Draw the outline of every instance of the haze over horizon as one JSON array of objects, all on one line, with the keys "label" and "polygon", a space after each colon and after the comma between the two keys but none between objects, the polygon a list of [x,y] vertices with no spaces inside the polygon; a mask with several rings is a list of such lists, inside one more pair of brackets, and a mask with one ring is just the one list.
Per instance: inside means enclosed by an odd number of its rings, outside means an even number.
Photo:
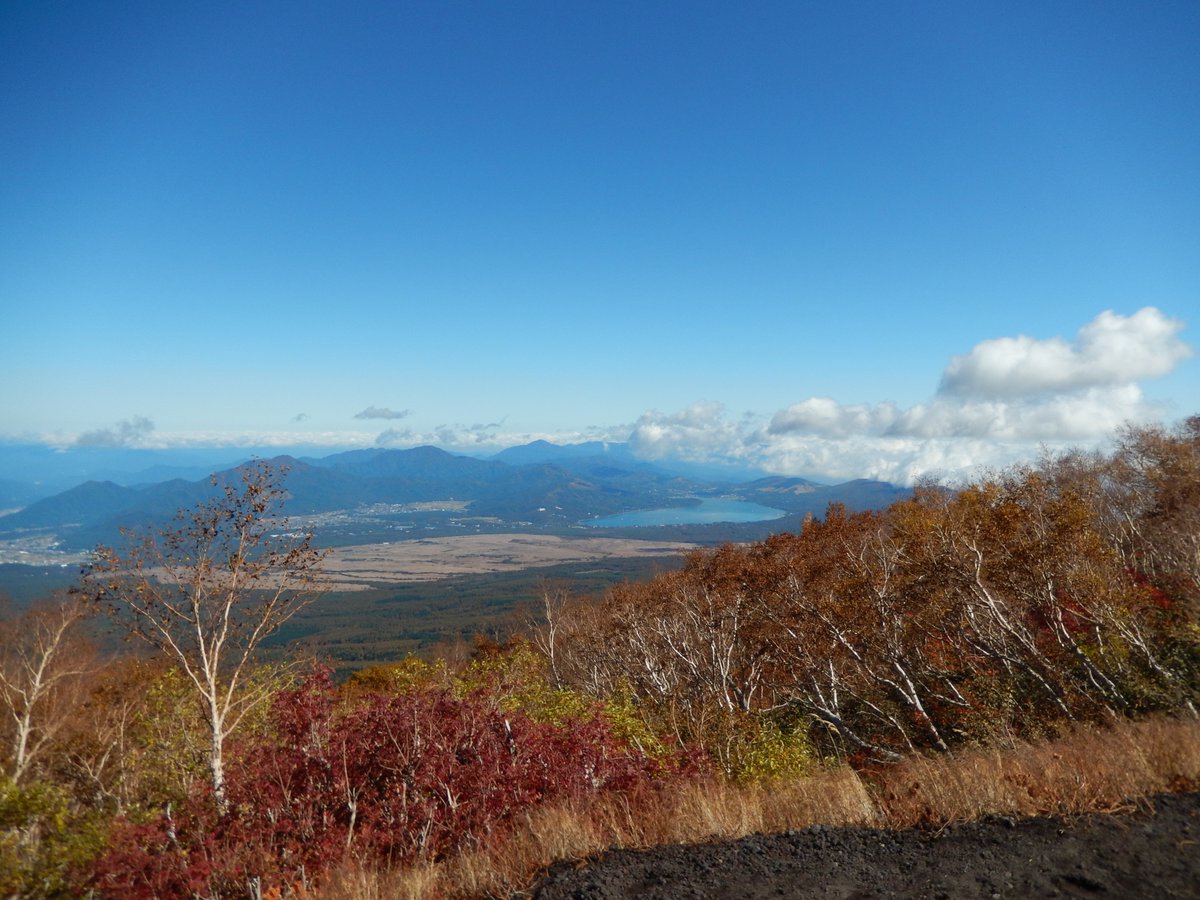
[{"label": "haze over horizon", "polygon": [[1195,353],[1200,274],[1200,7],[1193,3],[1127,4],[503,3],[61,3],[0,8],[0,325],[0,442],[72,447],[439,447],[477,455],[528,442],[628,441],[641,458],[711,461],[829,480],[952,478],[1036,456],[1041,447],[1096,446],[1127,422],[1172,421],[1200,411],[1200,362]]}]

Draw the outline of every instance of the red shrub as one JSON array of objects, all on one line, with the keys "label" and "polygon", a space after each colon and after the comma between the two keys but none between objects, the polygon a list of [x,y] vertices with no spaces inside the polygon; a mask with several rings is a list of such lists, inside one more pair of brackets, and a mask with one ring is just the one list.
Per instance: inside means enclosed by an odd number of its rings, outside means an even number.
[{"label": "red shrub", "polygon": [[678,760],[651,760],[616,738],[599,715],[558,727],[534,722],[521,714],[503,714],[485,693],[459,699],[440,691],[361,698],[350,710],[337,711],[328,671],[318,671],[299,689],[278,695],[273,710],[273,733],[238,747],[227,772],[231,815],[218,822],[212,805],[198,795],[187,815],[119,831],[97,869],[97,887],[122,896],[181,896],[212,890],[239,894],[256,875],[266,883],[312,878],[349,854],[391,863],[439,857],[462,847],[482,845],[502,834],[514,815],[536,804],[604,791],[636,791],[679,769]]}]

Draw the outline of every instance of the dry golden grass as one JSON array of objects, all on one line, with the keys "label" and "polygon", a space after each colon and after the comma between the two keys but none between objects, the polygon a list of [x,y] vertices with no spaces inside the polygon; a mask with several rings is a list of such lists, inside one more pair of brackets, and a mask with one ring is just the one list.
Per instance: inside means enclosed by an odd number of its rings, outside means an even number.
[{"label": "dry golden grass", "polygon": [[1194,719],[1178,720],[1164,718],[1135,722],[1120,722],[1109,728],[1080,727],[1056,740],[1034,745],[1022,743],[1006,750],[970,750],[939,758],[912,757],[880,775],[874,795],[888,826],[902,827],[920,822],[966,821],[990,814],[1023,816],[1047,813],[1069,814],[1120,809],[1151,793],[1200,788],[1200,722]]},{"label": "dry golden grass", "polygon": [[816,824],[904,827],[923,822],[965,821],[988,815],[1076,814],[1126,808],[1154,792],[1200,789],[1200,721],[1162,718],[1140,722],[1119,722],[1108,728],[1081,727],[1056,740],[1034,745],[1019,743],[1005,750],[968,750],[936,757],[914,757],[871,776],[869,784],[848,767],[821,770],[805,778],[767,785],[741,785],[719,780],[681,785],[673,790],[635,798],[605,797],[588,804],[536,809],[525,815],[505,841],[440,862],[399,871],[377,871],[355,866],[338,871],[321,892],[322,900],[440,897],[506,896],[528,887],[538,870],[557,860],[581,859],[613,847],[644,847],[734,839],[754,833],[800,829]]},{"label": "dry golden grass", "polygon": [[321,900],[420,900],[445,894],[447,884],[443,865],[428,864],[392,871],[350,862],[331,873],[316,895]]},{"label": "dry golden grass", "polygon": [[534,533],[528,534],[504,532],[395,541],[390,543],[347,546],[334,549],[322,566],[321,582],[324,587],[339,591],[364,590],[373,585],[432,581],[456,575],[509,572],[535,567],[625,557],[651,557],[674,558],[697,548],[694,543],[605,537],[563,537]]}]

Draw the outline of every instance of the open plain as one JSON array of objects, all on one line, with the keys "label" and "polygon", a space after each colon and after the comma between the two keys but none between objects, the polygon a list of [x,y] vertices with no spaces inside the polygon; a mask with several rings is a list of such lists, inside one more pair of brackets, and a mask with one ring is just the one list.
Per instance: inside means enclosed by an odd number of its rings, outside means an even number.
[{"label": "open plain", "polygon": [[374,586],[412,582],[433,581],[452,576],[512,572],[522,569],[630,557],[646,558],[679,556],[697,548],[695,543],[596,537],[567,538],[542,534],[501,533],[442,537],[342,547],[331,552],[323,567],[323,586],[336,591],[364,590]]}]

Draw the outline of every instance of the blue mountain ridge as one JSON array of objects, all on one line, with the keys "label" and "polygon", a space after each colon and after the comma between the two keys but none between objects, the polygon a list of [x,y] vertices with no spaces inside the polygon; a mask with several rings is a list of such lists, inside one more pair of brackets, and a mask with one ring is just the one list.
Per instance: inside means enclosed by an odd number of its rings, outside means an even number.
[{"label": "blue mountain ridge", "polygon": [[[798,478],[770,477],[740,484],[696,479],[636,459],[625,445],[595,443],[564,447],[541,441],[508,450],[490,459],[456,455],[434,447],[352,450],[318,458],[277,456],[267,461],[286,470],[287,515],[308,515],[376,506],[451,500],[467,505],[471,516],[536,527],[566,527],[597,516],[684,503],[698,496],[736,497],[795,513],[821,513],[830,501],[861,509],[884,506],[907,492],[886,483],[861,480],[831,487]],[[40,532],[55,533],[65,546],[83,549],[114,540],[122,527],[155,526],[213,496],[215,489],[210,480],[173,480],[124,487],[111,481],[90,481],[30,504],[24,509],[0,518],[0,539]],[[238,478],[237,467],[216,473],[218,481]]]}]

